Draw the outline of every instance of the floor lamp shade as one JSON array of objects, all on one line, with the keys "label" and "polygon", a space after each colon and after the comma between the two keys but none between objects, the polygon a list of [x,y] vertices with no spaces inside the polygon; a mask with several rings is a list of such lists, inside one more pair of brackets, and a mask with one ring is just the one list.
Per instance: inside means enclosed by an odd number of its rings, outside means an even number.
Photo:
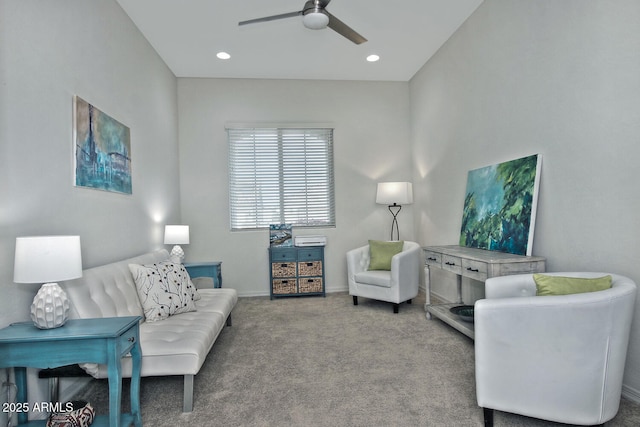
[{"label": "floor lamp shade", "polygon": [[404,205],[413,203],[413,198],[412,183],[408,182],[383,182],[378,184],[377,189],[376,202],[377,204],[392,205]]},{"label": "floor lamp shade", "polygon": [[[399,240],[399,231],[397,219],[397,215],[401,209],[402,205],[411,204],[413,203],[413,196],[412,183],[408,182],[382,182],[377,185],[376,203],[387,205],[393,217],[392,221],[390,241]],[[395,239],[394,238],[394,230],[396,235]]]},{"label": "floor lamp shade", "polygon": [[17,237],[16,242],[14,272],[14,283],[44,283],[34,298],[31,308],[31,317],[37,327],[43,329],[48,329],[62,326],[66,321],[68,315],[69,303],[66,292],[55,282],[74,279],[82,276],[82,264],[80,240],[80,236],[36,236],[32,237]]}]

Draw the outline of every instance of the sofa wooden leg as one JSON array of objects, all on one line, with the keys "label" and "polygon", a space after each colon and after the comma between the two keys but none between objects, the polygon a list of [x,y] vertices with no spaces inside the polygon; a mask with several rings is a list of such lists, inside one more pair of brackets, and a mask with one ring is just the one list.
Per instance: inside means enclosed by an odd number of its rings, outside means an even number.
[{"label": "sofa wooden leg", "polygon": [[232,321],[231,314],[229,314],[226,321],[226,325],[228,326],[232,326]]},{"label": "sofa wooden leg", "polygon": [[353,298],[353,305],[358,305],[358,297],[354,295]]},{"label": "sofa wooden leg", "polygon": [[184,393],[183,408],[183,412],[192,412],[193,408],[193,399],[194,379],[194,375],[184,375]]},{"label": "sofa wooden leg", "polygon": [[399,311],[399,304],[395,303],[393,305],[393,313],[396,313],[396,315]]},{"label": "sofa wooden leg", "polygon": [[484,426],[487,427],[493,427],[493,409],[487,408],[483,408],[484,416]]}]

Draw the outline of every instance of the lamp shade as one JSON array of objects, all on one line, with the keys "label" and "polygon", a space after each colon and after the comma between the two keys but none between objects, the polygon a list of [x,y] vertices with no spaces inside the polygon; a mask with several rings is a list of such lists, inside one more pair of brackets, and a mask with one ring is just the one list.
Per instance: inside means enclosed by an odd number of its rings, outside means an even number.
[{"label": "lamp shade", "polygon": [[82,276],[82,266],[80,236],[34,236],[32,237],[17,237],[16,242],[14,272],[14,283],[38,283],[53,282],[74,279]]},{"label": "lamp shade", "polygon": [[189,244],[189,225],[166,225],[165,228],[164,240],[164,244]]},{"label": "lamp shade", "polygon": [[413,198],[412,183],[408,182],[384,182],[378,183],[377,187],[376,204],[392,205],[395,204],[400,205],[413,204]]}]

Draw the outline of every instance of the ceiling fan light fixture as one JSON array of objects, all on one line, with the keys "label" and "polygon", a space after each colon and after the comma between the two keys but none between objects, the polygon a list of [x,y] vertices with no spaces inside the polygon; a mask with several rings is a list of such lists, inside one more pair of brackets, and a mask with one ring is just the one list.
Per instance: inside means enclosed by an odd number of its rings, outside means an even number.
[{"label": "ceiling fan light fixture", "polygon": [[313,29],[322,29],[326,28],[329,22],[329,17],[325,14],[321,12],[308,12],[303,17],[303,23],[306,28]]},{"label": "ceiling fan light fixture", "polygon": [[216,53],[217,58],[224,60],[230,59],[230,57],[231,57],[229,53],[223,51]]}]

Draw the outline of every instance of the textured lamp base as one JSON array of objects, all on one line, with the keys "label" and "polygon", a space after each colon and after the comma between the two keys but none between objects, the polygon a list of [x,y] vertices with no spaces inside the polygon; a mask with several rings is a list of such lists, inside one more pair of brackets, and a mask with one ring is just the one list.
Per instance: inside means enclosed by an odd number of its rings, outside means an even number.
[{"label": "textured lamp base", "polygon": [[177,262],[182,263],[182,262],[184,258],[185,254],[183,250],[179,245],[175,245],[172,249],[170,256],[174,262]]},{"label": "textured lamp base", "polygon": [[40,289],[34,298],[31,308],[31,318],[37,328],[44,329],[50,329],[62,326],[67,320],[69,308],[69,302],[66,294],[62,288],[56,283],[45,283]]}]

